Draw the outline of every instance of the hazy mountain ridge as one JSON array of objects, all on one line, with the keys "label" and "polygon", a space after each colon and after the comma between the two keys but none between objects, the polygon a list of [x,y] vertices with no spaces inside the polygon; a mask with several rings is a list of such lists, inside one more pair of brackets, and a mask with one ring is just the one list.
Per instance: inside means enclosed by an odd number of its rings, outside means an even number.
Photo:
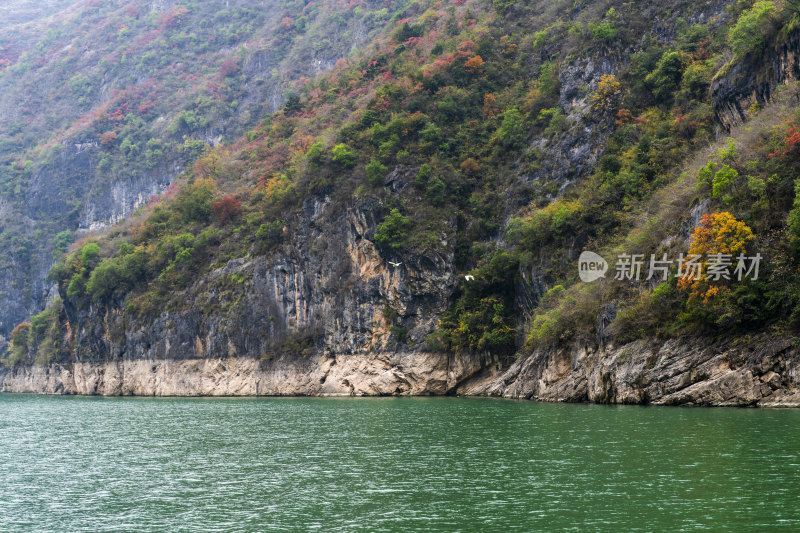
[{"label": "hazy mountain ridge", "polygon": [[354,6],[329,2],[319,6],[300,3],[230,0],[215,2],[65,2],[30,6],[31,12],[13,11],[32,20],[5,28],[0,35],[0,145],[0,194],[3,204],[0,238],[5,253],[0,266],[0,336],[6,336],[18,321],[40,309],[54,296],[44,278],[53,261],[76,236],[124,219],[166,189],[186,165],[211,145],[236,138],[266,114],[276,110],[295,89],[293,84],[304,76],[312,77],[359,47],[393,12],[391,3],[353,13]]}]

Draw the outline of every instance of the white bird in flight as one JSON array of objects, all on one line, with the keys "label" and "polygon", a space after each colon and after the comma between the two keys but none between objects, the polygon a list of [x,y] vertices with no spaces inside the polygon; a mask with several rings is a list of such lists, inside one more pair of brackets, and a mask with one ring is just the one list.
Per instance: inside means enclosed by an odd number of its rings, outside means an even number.
[{"label": "white bird in flight", "polygon": [[466,282],[467,281],[474,281],[474,276],[470,275],[465,275]]},{"label": "white bird in flight", "polygon": [[395,267],[399,267],[402,263],[398,263],[390,261],[388,262]]}]

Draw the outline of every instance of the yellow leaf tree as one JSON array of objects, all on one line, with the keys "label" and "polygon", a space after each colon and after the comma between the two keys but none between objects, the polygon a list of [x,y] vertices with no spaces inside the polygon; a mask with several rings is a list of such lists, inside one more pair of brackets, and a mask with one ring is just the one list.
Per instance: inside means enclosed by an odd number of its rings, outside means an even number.
[{"label": "yellow leaf tree", "polygon": [[591,95],[590,99],[593,109],[600,111],[613,111],[618,107],[622,94],[621,84],[616,78],[614,74],[603,74],[599,82],[597,90]]},{"label": "yellow leaf tree", "polygon": [[[745,252],[747,246],[754,238],[753,232],[743,221],[739,221],[730,212],[718,212],[704,215],[691,237],[691,243],[686,257],[680,267],[680,274],[677,286],[679,290],[688,291],[690,299],[701,299],[707,304],[711,298],[729,290],[728,283],[731,280],[723,275],[710,275],[710,257],[732,261],[730,267],[736,266],[736,256]],[[692,261],[691,255],[698,259]],[[717,266],[723,264],[718,261]]]}]

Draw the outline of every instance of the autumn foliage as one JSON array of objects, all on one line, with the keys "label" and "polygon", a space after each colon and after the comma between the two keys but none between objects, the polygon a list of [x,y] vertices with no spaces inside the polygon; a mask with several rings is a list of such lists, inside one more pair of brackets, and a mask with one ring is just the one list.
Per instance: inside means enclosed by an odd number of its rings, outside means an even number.
[{"label": "autumn foliage", "polygon": [[603,74],[599,82],[597,90],[591,96],[591,102],[594,109],[604,111],[613,111],[619,104],[622,92],[620,83],[616,78],[614,74]]},{"label": "autumn foliage", "polygon": [[219,80],[224,78],[235,74],[239,71],[239,67],[235,59],[230,58],[232,59],[228,59],[221,64],[218,76]]},{"label": "autumn foliage", "polygon": [[476,175],[480,170],[480,166],[476,160],[470,157],[463,161],[460,165],[461,170],[468,175]]},{"label": "autumn foliage", "polygon": [[484,61],[480,55],[476,55],[469,58],[465,63],[465,70],[472,74],[477,74],[482,72],[483,70]]},{"label": "autumn foliage", "polygon": [[782,157],[795,156],[800,152],[800,131],[797,126],[792,124],[786,132],[783,140],[784,150],[779,149],[767,155],[767,157],[772,158],[778,156]]},{"label": "autumn foliage", "polygon": [[113,131],[109,131],[100,135],[100,143],[103,148],[106,149],[113,147],[116,142],[117,137],[117,133]]},{"label": "autumn foliage", "polygon": [[690,274],[687,260],[682,265],[683,275],[678,279],[678,290],[687,291],[690,299],[702,299],[705,304],[712,298],[730,289],[727,285],[728,280],[723,279],[717,280],[707,279],[706,273],[708,269],[710,255],[719,254],[724,254],[731,257],[735,266],[737,255],[744,253],[747,246],[754,238],[753,232],[743,221],[739,221],[730,212],[719,212],[703,215],[700,223],[692,235],[688,255],[700,256],[700,262],[702,266],[699,276]]},{"label": "autumn foliage", "polygon": [[228,196],[212,203],[212,210],[217,219],[223,224],[237,218],[240,214],[242,202],[237,198],[233,196]]},{"label": "autumn foliage", "polygon": [[180,6],[182,7],[177,7],[162,15],[161,22],[161,28],[172,28],[178,25],[181,21],[189,12],[188,8]]}]

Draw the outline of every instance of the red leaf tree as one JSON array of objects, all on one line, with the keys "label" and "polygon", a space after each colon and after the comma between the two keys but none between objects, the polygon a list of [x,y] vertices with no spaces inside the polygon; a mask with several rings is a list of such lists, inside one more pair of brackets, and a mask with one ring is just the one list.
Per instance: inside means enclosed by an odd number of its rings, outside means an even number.
[{"label": "red leaf tree", "polygon": [[239,217],[242,201],[233,196],[228,196],[217,201],[212,204],[212,210],[219,221],[224,224]]}]

